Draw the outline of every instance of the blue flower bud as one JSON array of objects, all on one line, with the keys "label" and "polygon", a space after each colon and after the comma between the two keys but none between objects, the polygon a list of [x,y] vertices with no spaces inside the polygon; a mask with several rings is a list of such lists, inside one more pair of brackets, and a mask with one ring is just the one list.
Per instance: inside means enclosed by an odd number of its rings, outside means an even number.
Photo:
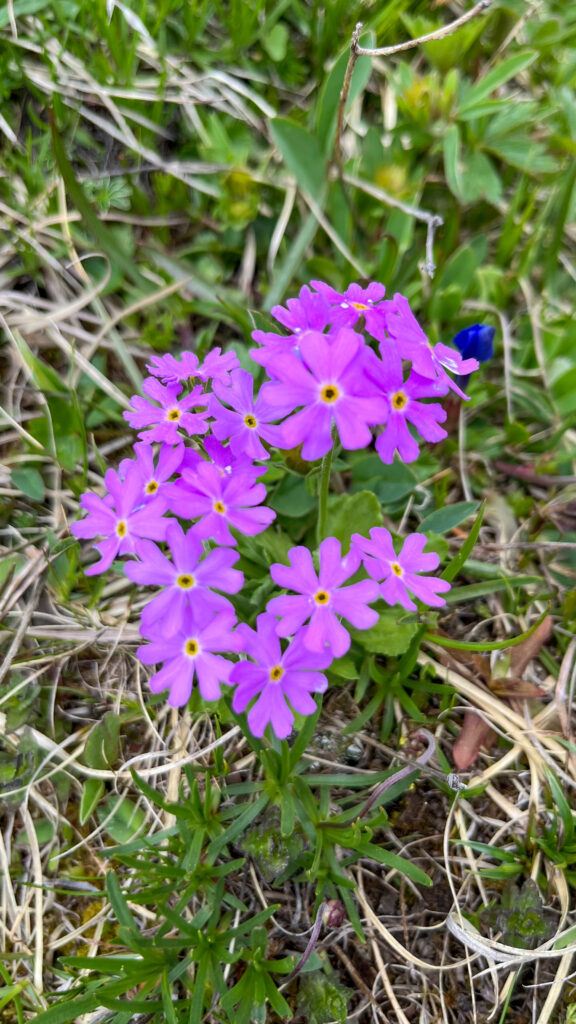
[{"label": "blue flower bud", "polygon": [[458,349],[464,359],[474,358],[481,362],[485,362],[491,359],[493,355],[493,343],[496,331],[494,327],[481,324],[474,324],[460,331],[453,339],[453,343]]}]

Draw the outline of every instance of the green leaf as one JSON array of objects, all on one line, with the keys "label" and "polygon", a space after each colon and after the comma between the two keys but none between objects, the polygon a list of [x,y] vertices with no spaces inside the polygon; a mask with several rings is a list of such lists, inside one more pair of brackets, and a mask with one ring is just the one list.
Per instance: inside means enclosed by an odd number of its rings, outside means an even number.
[{"label": "green leaf", "polygon": [[326,530],[326,535],[336,537],[341,543],[344,554],[349,550],[351,536],[355,531],[366,537],[372,527],[383,525],[383,518],[381,506],[378,499],[371,491],[363,490],[353,494],[333,495],[329,497]]},{"label": "green leaf", "polygon": [[483,197],[495,205],[501,200],[503,191],[501,179],[489,157],[485,153],[476,151],[466,154],[463,171],[463,191],[465,201],[471,203]]},{"label": "green leaf", "polygon": [[425,633],[424,640],[446,648],[482,652],[504,650],[520,644],[534,633],[544,620],[549,614],[549,608],[547,608],[533,624],[530,628],[518,636],[500,641],[488,642],[474,642],[458,641],[448,637],[429,632]]},{"label": "green leaf", "polygon": [[37,469],[33,467],[29,467],[12,470],[11,475],[12,485],[32,500],[42,502],[45,496],[45,488],[43,478]]},{"label": "green leaf", "polygon": [[[12,6],[12,15],[16,18],[32,15],[52,6],[52,0],[15,0]],[[0,10],[0,29],[4,28],[10,24],[11,15],[9,6],[7,5]]]},{"label": "green leaf", "polygon": [[568,846],[572,844],[574,838],[575,828],[573,813],[561,786],[553,773],[546,767],[544,769],[550,791],[563,825],[563,839],[562,846]]},{"label": "green leaf", "polygon": [[423,885],[428,887],[432,885],[432,879],[416,865],[407,859],[403,858],[372,843],[365,843],[355,848],[357,852],[363,856],[369,857],[385,865],[398,871],[416,883]]},{"label": "green leaf", "polygon": [[430,317],[444,322],[449,322],[457,316],[461,309],[463,297],[463,290],[458,284],[450,284],[446,289],[437,291],[430,305]]},{"label": "green leaf", "polygon": [[272,1008],[281,1020],[290,1020],[292,1017],[292,1010],[290,1006],[276,987],[270,976],[267,973],[263,975],[266,994],[266,996]]},{"label": "green leaf", "polygon": [[483,519],[485,508],[485,502],[483,502],[479,510],[478,514],[466,540],[457,554],[448,564],[442,572],[442,578],[450,582],[453,580],[465,563],[475,544],[478,538]]},{"label": "green leaf", "polygon": [[495,593],[505,592],[529,586],[542,586],[542,578],[537,576],[525,576],[521,576],[488,580],[481,582],[454,588],[443,596],[448,604],[474,600]]},{"label": "green leaf", "polygon": [[269,801],[269,795],[263,794],[253,803],[248,805],[245,809],[227,829],[223,833],[210,843],[207,854],[213,862],[222,851],[228,843],[234,842],[238,837],[244,833],[247,827],[262,811]]},{"label": "green leaf", "polygon": [[[333,147],[337,120],[337,115],[340,97],[350,54],[348,47],[336,61],[328,75],[322,88],[316,110],[315,121],[316,131],[324,153],[328,156]],[[354,101],[365,89],[372,71],[372,59],[367,57],[358,57],[353,72],[346,106],[347,110]],[[376,44],[372,32],[361,35],[360,45],[368,49]]]},{"label": "green leaf", "polygon": [[279,62],[285,59],[289,37],[288,30],[284,23],[278,22],[273,27],[268,34],[263,37],[263,46],[271,59],[275,62]]},{"label": "green leaf", "polygon": [[443,149],[444,155],[444,165],[447,184],[454,195],[458,198],[462,198],[463,191],[462,167],[460,150],[461,148],[460,133],[457,125],[452,123],[447,130],[444,137]]},{"label": "green leaf", "polygon": [[88,996],[76,999],[68,999],[64,1002],[60,1002],[48,1010],[39,1014],[34,1017],[35,1024],[69,1024],[69,1022],[77,1021],[82,1015],[90,1013],[102,1006],[97,992]]},{"label": "green leaf", "polygon": [[548,173],[559,170],[556,159],[546,153],[543,146],[538,142],[527,137],[515,135],[507,138],[499,138],[493,141],[487,137],[485,141],[485,147],[508,164],[521,170],[528,170],[531,174]]},{"label": "green leaf", "polygon": [[267,504],[281,515],[293,518],[299,518],[307,514],[316,506],[317,498],[307,489],[305,477],[286,475],[268,499]]},{"label": "green leaf", "polygon": [[351,489],[351,494],[363,490],[369,490],[375,493],[382,501],[391,502],[403,498],[413,490],[417,482],[416,477],[407,465],[399,461],[395,462],[390,465],[384,465],[376,453],[362,454],[357,458],[353,452],[352,457],[352,471],[353,481]]},{"label": "green leaf", "polygon": [[116,843],[126,843],[141,829],[144,824],[146,816],[144,810],[125,797],[117,797],[110,795],[105,802],[97,807],[97,819]]},{"label": "green leaf", "polygon": [[82,826],[93,813],[105,791],[105,786],[101,779],[90,778],[84,781],[82,791],[79,815],[79,821]]},{"label": "green leaf", "polygon": [[[424,44],[422,48],[431,62],[441,71],[445,73],[458,66],[464,55],[484,30],[485,18],[479,18],[462,27],[455,33],[443,39]],[[437,24],[433,27],[441,27]],[[416,38],[417,33],[412,36]]]},{"label": "green leaf", "polygon": [[47,396],[47,402],[50,414],[56,457],[62,468],[69,472],[73,472],[78,462],[85,462],[87,453],[84,420],[76,395],[70,391],[69,396]]},{"label": "green leaf", "polygon": [[419,532],[425,532],[429,531],[442,534],[452,529],[456,526],[463,522],[476,512],[479,506],[479,502],[471,501],[463,501],[447,507],[436,510],[422,520],[418,528]]},{"label": "green leaf", "polygon": [[42,361],[34,354],[18,331],[14,329],[13,336],[18,350],[31,375],[33,381],[37,388],[45,394],[49,393],[60,394],[67,393],[68,389],[61,377],[52,367]]},{"label": "green leaf", "polygon": [[119,736],[121,720],[115,712],[106,712],[101,722],[94,727],[87,740],[84,751],[84,758],[87,766],[96,769],[105,769],[111,767],[117,759],[119,751]]},{"label": "green leaf", "polygon": [[326,160],[322,152],[317,138],[301,126],[285,118],[276,118],[270,121],[270,130],[274,143],[280,151],[286,166],[296,179],[299,186],[316,198],[320,196],[324,183],[326,172]]},{"label": "green leaf", "polygon": [[350,629],[351,636],[365,651],[393,657],[403,654],[408,648],[412,639],[418,628],[418,623],[397,621],[400,614],[404,614],[400,609],[396,610],[390,609],[380,615],[378,622],[371,629],[363,630]]},{"label": "green leaf", "polygon": [[463,97],[460,107],[460,111],[468,111],[477,104],[484,100],[499,87],[514,77],[536,60],[537,54],[533,52],[525,52],[513,56],[499,64],[477,83],[463,90]]},{"label": "green leaf", "polygon": [[36,357],[20,334],[15,330],[13,334],[18,350],[31,375],[33,382],[44,395],[48,407],[51,429],[47,425],[46,438],[42,439],[45,446],[52,450],[62,468],[71,472],[75,469],[77,462],[86,460],[86,442],[84,418],[75,392],[68,389],[60,375],[51,367]]},{"label": "green leaf", "polygon": [[164,1015],[164,1024],[178,1024],[178,1018],[174,1009],[173,1000],[170,983],[169,983],[167,970],[165,969],[162,974],[161,985],[162,1006]]},{"label": "green leaf", "polygon": [[329,668],[330,673],[339,678],[350,680],[355,680],[358,678],[359,672],[354,660],[348,656],[344,656],[333,661]]}]

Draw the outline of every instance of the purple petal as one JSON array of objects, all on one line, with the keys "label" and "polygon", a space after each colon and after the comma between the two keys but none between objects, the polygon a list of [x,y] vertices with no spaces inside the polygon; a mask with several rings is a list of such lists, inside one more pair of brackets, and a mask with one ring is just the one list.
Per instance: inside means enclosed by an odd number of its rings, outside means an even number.
[{"label": "purple petal", "polygon": [[403,577],[403,581],[408,589],[420,600],[424,603],[433,607],[440,607],[445,604],[445,600],[437,595],[441,592],[448,592],[451,588],[448,582],[440,578],[419,576],[409,573],[405,573]]},{"label": "purple petal", "polygon": [[105,571],[110,567],[115,558],[118,553],[120,544],[118,537],[115,535],[93,546],[99,551],[101,556],[100,560],[86,569],[84,573],[88,576],[95,575]]},{"label": "purple petal", "polygon": [[232,664],[223,657],[209,653],[198,655],[195,661],[199,689],[203,699],[209,701],[217,700],[221,695],[220,682],[228,682]]},{"label": "purple petal", "polygon": [[271,599],[266,606],[268,611],[275,615],[280,616],[281,620],[277,627],[278,636],[287,637],[293,635],[296,631],[310,616],[312,608],[309,598],[288,595]]},{"label": "purple petal", "polygon": [[380,592],[382,597],[388,604],[392,606],[398,603],[407,610],[416,610],[417,607],[410,598],[404,584],[395,574],[391,573],[389,577],[380,584]]},{"label": "purple petal", "polygon": [[397,449],[402,461],[409,463],[417,459],[419,452],[418,444],[411,435],[406,424],[405,419],[401,414],[391,411],[389,419],[384,431],[376,440],[376,450],[384,463],[391,464],[394,460],[394,454]]},{"label": "purple petal", "polygon": [[[280,563],[273,563],[270,567],[270,574],[275,583],[281,587],[293,590],[299,593],[313,594],[318,588],[320,584],[313,565],[312,556],[307,547],[297,546],[289,549],[288,556],[291,564],[287,566]],[[339,552],[339,544],[336,540]]]},{"label": "purple petal", "polygon": [[440,561],[438,554],[433,552],[427,553],[423,553],[424,548],[428,542],[428,538],[424,534],[414,533],[407,536],[405,540],[401,551],[398,560],[404,570],[411,572],[427,572],[434,571],[438,566]]},{"label": "purple petal", "polygon": [[335,612],[351,622],[354,627],[360,629],[371,628],[378,620],[379,616],[377,611],[367,607],[367,603],[378,600],[380,588],[375,580],[365,580],[358,583],[340,589],[332,595],[332,606]]},{"label": "purple petal", "polygon": [[267,528],[276,517],[276,513],[271,509],[265,506],[260,506],[250,509],[231,509],[228,514],[228,519],[231,525],[240,532],[247,535],[253,535],[258,533]]},{"label": "purple petal", "polygon": [[334,657],[341,657],[348,651],[351,641],[349,634],[338,620],[330,607],[318,607],[314,612],[307,630],[303,636],[304,645],[308,647],[313,651],[323,651],[328,647]]},{"label": "purple petal", "polygon": [[261,738],[269,721],[277,737],[281,739],[287,738],[290,734],[294,720],[294,715],[290,710],[280,689],[276,692],[270,685],[262,694],[257,702],[248,713],[248,725],[254,737]]}]

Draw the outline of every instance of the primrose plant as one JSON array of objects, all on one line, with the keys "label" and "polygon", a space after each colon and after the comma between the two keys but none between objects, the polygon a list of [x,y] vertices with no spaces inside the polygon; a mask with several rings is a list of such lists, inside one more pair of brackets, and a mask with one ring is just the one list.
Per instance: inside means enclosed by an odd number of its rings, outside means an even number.
[{"label": "primrose plant", "polygon": [[[124,418],[139,432],[133,456],[105,474],[106,495],[83,494],[81,503],[88,516],[71,526],[75,537],[94,539],[100,559],[86,570],[89,576],[106,571],[117,557],[128,556],[124,572],[134,583],[157,589],[141,612],[139,660],[157,668],[149,682],[153,693],[167,691],[170,706],[185,706],[195,683],[205,701],[218,701],[224,686],[233,688],[232,707],[237,714],[246,711],[251,734],[261,738],[269,724],[279,738],[287,738],[294,725],[294,711],[306,716],[317,710],[314,696],[328,689],[327,671],[333,659],[346,655],[351,643],[349,629],[366,630],[378,621],[377,600],[415,611],[415,599],[431,607],[442,607],[449,582],[431,575],[438,566],[438,555],[425,552],[426,536],[410,533],[396,552],[390,531],[376,525],[366,537],[354,532],[348,551],[326,529],[333,451],[374,448],[384,464],[417,459],[420,441],[437,442],[446,437],[446,413],[439,400],[451,391],[466,399],[461,383],[489,354],[491,329],[476,325],[457,335],[457,348],[430,343],[402,294],[386,300],[383,284],[351,285],[343,293],[315,280],[272,314],[287,333],[255,331],[252,357],[267,376],[255,395],[253,374],[240,367],[236,353],[213,349],[201,363],[193,352],[151,357],[142,396],[134,396]],[[282,593],[271,597],[252,625],[238,621],[233,598],[243,589],[244,574],[236,568],[238,535],[256,535],[270,528],[277,514],[265,504],[267,487],[260,479],[271,459],[276,466],[286,465],[286,454],[296,449],[304,461],[320,460],[317,552],[299,544],[288,550],[288,564],[272,563],[269,575]]]}]

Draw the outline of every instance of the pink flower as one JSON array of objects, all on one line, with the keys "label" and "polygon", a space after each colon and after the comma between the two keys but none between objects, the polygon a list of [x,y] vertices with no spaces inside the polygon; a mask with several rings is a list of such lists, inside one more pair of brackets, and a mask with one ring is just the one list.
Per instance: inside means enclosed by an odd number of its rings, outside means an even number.
[{"label": "pink flower", "polygon": [[[397,293],[392,300],[383,304],[386,308],[386,328],[391,339],[396,343],[400,356],[411,361],[413,371],[425,378],[437,378],[441,384],[454,391],[466,401],[467,397],[455,381],[446,373],[447,369],[459,375],[466,375],[478,369],[480,363],[475,359],[463,359],[459,352],[441,343],[432,347],[410,308],[408,301],[405,297]],[[383,358],[387,358],[390,343],[383,343],[380,348]]]},{"label": "pink flower", "polygon": [[208,412],[189,412],[195,407],[207,405],[208,399],[202,395],[202,387],[195,387],[188,396],[180,398],[181,386],[177,385],[165,387],[152,376],[144,381],[143,390],[153,401],[134,395],[131,400],[131,411],[124,412],[123,416],[134,429],[149,428],[141,430],[138,436],[143,441],[149,444],[158,441],[173,445],[181,443],[181,438],[178,432],[181,427],[189,436],[205,433],[209,425],[205,422]]},{"label": "pink flower", "polygon": [[229,678],[230,684],[237,684],[232,703],[233,709],[236,713],[244,711],[250,702],[257,698],[248,713],[248,726],[255,737],[262,737],[269,722],[278,738],[285,738],[290,734],[294,720],[293,709],[302,714],[313,714],[317,708],[311,693],[324,693],[328,685],[326,677],[319,670],[327,668],[332,660],[330,652],[312,653],[303,645],[301,634],[297,635],[283,653],[276,630],[276,620],[271,614],[258,615],[256,632],[242,623],[237,630],[242,639],[245,651],[253,661],[239,661],[233,668]]},{"label": "pink flower", "polygon": [[298,334],[310,330],[317,332],[323,332],[332,321],[332,314],[329,304],[322,295],[314,294],[307,285],[302,287],[298,299],[288,299],[286,304],[287,308],[277,305],[271,308],[272,315],[288,330],[293,334]]},{"label": "pink flower", "polygon": [[181,480],[171,486],[168,495],[169,507],[178,516],[184,519],[198,519],[193,531],[202,539],[214,538],[217,544],[228,546],[238,543],[230,532],[229,525],[247,535],[257,534],[270,525],[276,515],[273,510],[259,504],[267,496],[264,484],[253,484],[251,479],[241,475],[224,476],[216,465],[205,462],[193,470],[183,470]]},{"label": "pink flower", "polygon": [[[234,455],[230,447],[222,444],[213,435],[208,435],[203,440],[203,446],[210,462],[217,466],[221,476],[227,477],[240,475],[249,478],[250,482],[255,482],[260,476],[266,472],[266,466],[256,466],[250,457],[244,454]],[[184,454],[180,468],[181,474],[185,470],[195,470],[207,461],[199,452],[191,448],[186,448]]]},{"label": "pink flower", "polygon": [[170,520],[166,532],[166,540],[172,556],[173,562],[151,541],[143,540],[136,543],[135,552],[139,560],[126,563],[124,572],[132,581],[148,586],[161,586],[165,588],[144,607],[142,614],[142,624],[146,628],[161,620],[166,636],[171,636],[183,627],[188,608],[194,611],[202,606],[218,611],[234,612],[234,608],[230,601],[213,590],[219,590],[232,594],[237,593],[242,587],[244,578],[241,572],[232,568],[240,557],[238,553],[229,549],[217,548],[205,554],[202,543],[192,529],[185,533],[179,524]]},{"label": "pink flower", "polygon": [[199,370],[198,375],[205,383],[211,380],[224,384],[228,383],[230,373],[238,368],[240,364],[236,352],[232,350],[228,352],[222,353],[220,347],[216,347],[208,352]]},{"label": "pink flower", "polygon": [[401,360],[396,352],[389,352],[387,359],[380,360],[370,351],[371,358],[367,363],[367,373],[378,386],[386,401],[387,411],[383,419],[386,424],[384,430],[376,439],[376,449],[384,463],[392,464],[396,450],[404,463],[413,462],[419,455],[419,444],[410,431],[408,424],[412,424],[426,441],[435,442],[447,437],[447,433],[439,424],[445,421],[447,413],[439,403],[424,404],[420,399],[446,393],[447,387],[440,380],[434,380],[412,373],[404,380]]},{"label": "pink flower", "polygon": [[89,513],[87,517],[70,525],[71,534],[79,538],[93,538],[99,535],[106,539],[94,545],[101,555],[100,561],[90,566],[86,571],[86,575],[95,575],[109,568],[116,556],[134,553],[136,542],[144,537],[160,541],[164,540],[169,520],[165,518],[166,502],[160,497],[155,497],[143,506],[142,490],[140,475],[135,467],[127,472],[125,479],[121,480],[117,472],[111,469],[105,474],[105,484],[110,494],[104,499],[89,491],[81,496],[81,506]]},{"label": "pink flower", "polygon": [[205,382],[213,378],[226,384],[230,371],[239,366],[237,355],[233,351],[221,355],[221,348],[217,347],[209,352],[202,364],[195,353],[188,351],[182,352],[180,360],[171,354],[159,356],[152,356],[150,363],[145,366],[153,376],[158,378],[166,385],[191,382],[195,379],[199,379]]},{"label": "pink flower", "polygon": [[136,460],[128,459],[122,460],[119,466],[119,474],[122,479],[134,466],[134,472],[139,475],[141,483],[142,498],[146,503],[153,498],[162,494],[165,485],[180,467],[185,453],[184,444],[179,444],[175,447],[166,444],[162,444],[157,454],[155,466],[152,446],[143,442],[137,442],[132,446],[136,455]]},{"label": "pink flower", "polygon": [[[270,423],[279,418],[278,411],[266,401],[265,393],[266,384],[255,401],[253,395],[254,380],[250,373],[242,369],[236,369],[230,376],[230,386],[225,386],[215,380],[213,386],[214,394],[210,400],[209,413],[214,419],[211,428],[215,437],[221,440],[230,439],[230,449],[235,456],[247,455],[251,459],[265,460],[269,458],[269,453],[262,443],[263,440],[275,446],[280,440],[280,429]],[[225,405],[233,407],[228,409]]]},{"label": "pink flower", "polygon": [[416,610],[416,606],[409,596],[409,592],[425,604],[434,607],[439,607],[445,605],[445,600],[437,595],[451,590],[449,582],[439,578],[422,576],[421,573],[436,569],[439,564],[439,556],[435,553],[423,553],[428,538],[423,534],[414,533],[407,536],[399,556],[395,553],[390,531],[381,527],[375,527],[370,530],[370,540],[358,534],[352,534],[352,546],[360,553],[366,570],[373,579],[380,581],[380,595],[390,606],[398,603],[408,610]]},{"label": "pink flower", "polygon": [[329,649],[334,657],[341,657],[350,647],[350,636],[337,617],[342,616],[358,629],[370,628],[378,619],[378,613],[366,605],[378,598],[378,586],[371,580],[364,580],[342,588],[342,583],[356,573],[360,563],[360,554],[354,550],[342,559],[340,543],[335,537],[328,537],[319,546],[319,574],[315,572],[311,554],[307,547],[297,546],[288,552],[291,565],[287,567],[277,562],[270,566],[270,573],[277,585],[295,591],[299,596],[285,596],[274,598],[268,602],[267,610],[280,617],[277,633],[284,637],[292,635],[309,619],[309,626],[302,634],[304,646],[319,653]]},{"label": "pink flower", "polygon": [[386,293],[384,285],[374,282],[370,283],[365,289],[355,283],[350,284],[344,293],[338,292],[322,281],[311,281],[312,285],[331,306],[333,330],[343,327],[353,327],[363,316],[367,332],[379,341],[385,337],[385,329],[386,323],[382,305],[377,305]]},{"label": "pink flower", "polygon": [[199,359],[195,353],[188,351],[183,351],[180,358],[168,353],[161,356],[157,355],[150,356],[150,363],[146,364],[146,368],[152,376],[158,378],[166,385],[173,386],[191,381],[198,376]]},{"label": "pink flower", "polygon": [[304,336],[300,344],[301,360],[293,355],[279,356],[269,367],[269,371],[280,381],[269,384],[266,393],[267,401],[276,406],[281,416],[300,406],[304,407],[281,425],[282,447],[292,448],[303,442],[302,457],[309,461],[322,457],[332,446],[332,424],[336,427],[343,447],[347,449],[363,448],[370,444],[372,436],[368,425],[384,422],[387,411],[386,403],[377,394],[377,389],[363,371],[366,349],[362,337],[351,330],[342,329],[334,338],[311,332]]},{"label": "pink flower", "polygon": [[180,707],[186,704],[191,694],[194,677],[197,677],[200,693],[203,699],[210,701],[218,699],[221,694],[221,683],[228,684],[233,664],[217,652],[238,652],[241,648],[241,639],[232,631],[235,624],[235,614],[226,612],[217,614],[210,608],[198,608],[193,614],[188,608],[181,627],[174,635],[167,637],[162,622],[140,628],[142,635],[152,642],[137,649],[138,659],[147,665],[163,663],[161,669],[153,675],[150,681],[150,688],[154,694],[169,688],[168,703],[173,707]]}]

